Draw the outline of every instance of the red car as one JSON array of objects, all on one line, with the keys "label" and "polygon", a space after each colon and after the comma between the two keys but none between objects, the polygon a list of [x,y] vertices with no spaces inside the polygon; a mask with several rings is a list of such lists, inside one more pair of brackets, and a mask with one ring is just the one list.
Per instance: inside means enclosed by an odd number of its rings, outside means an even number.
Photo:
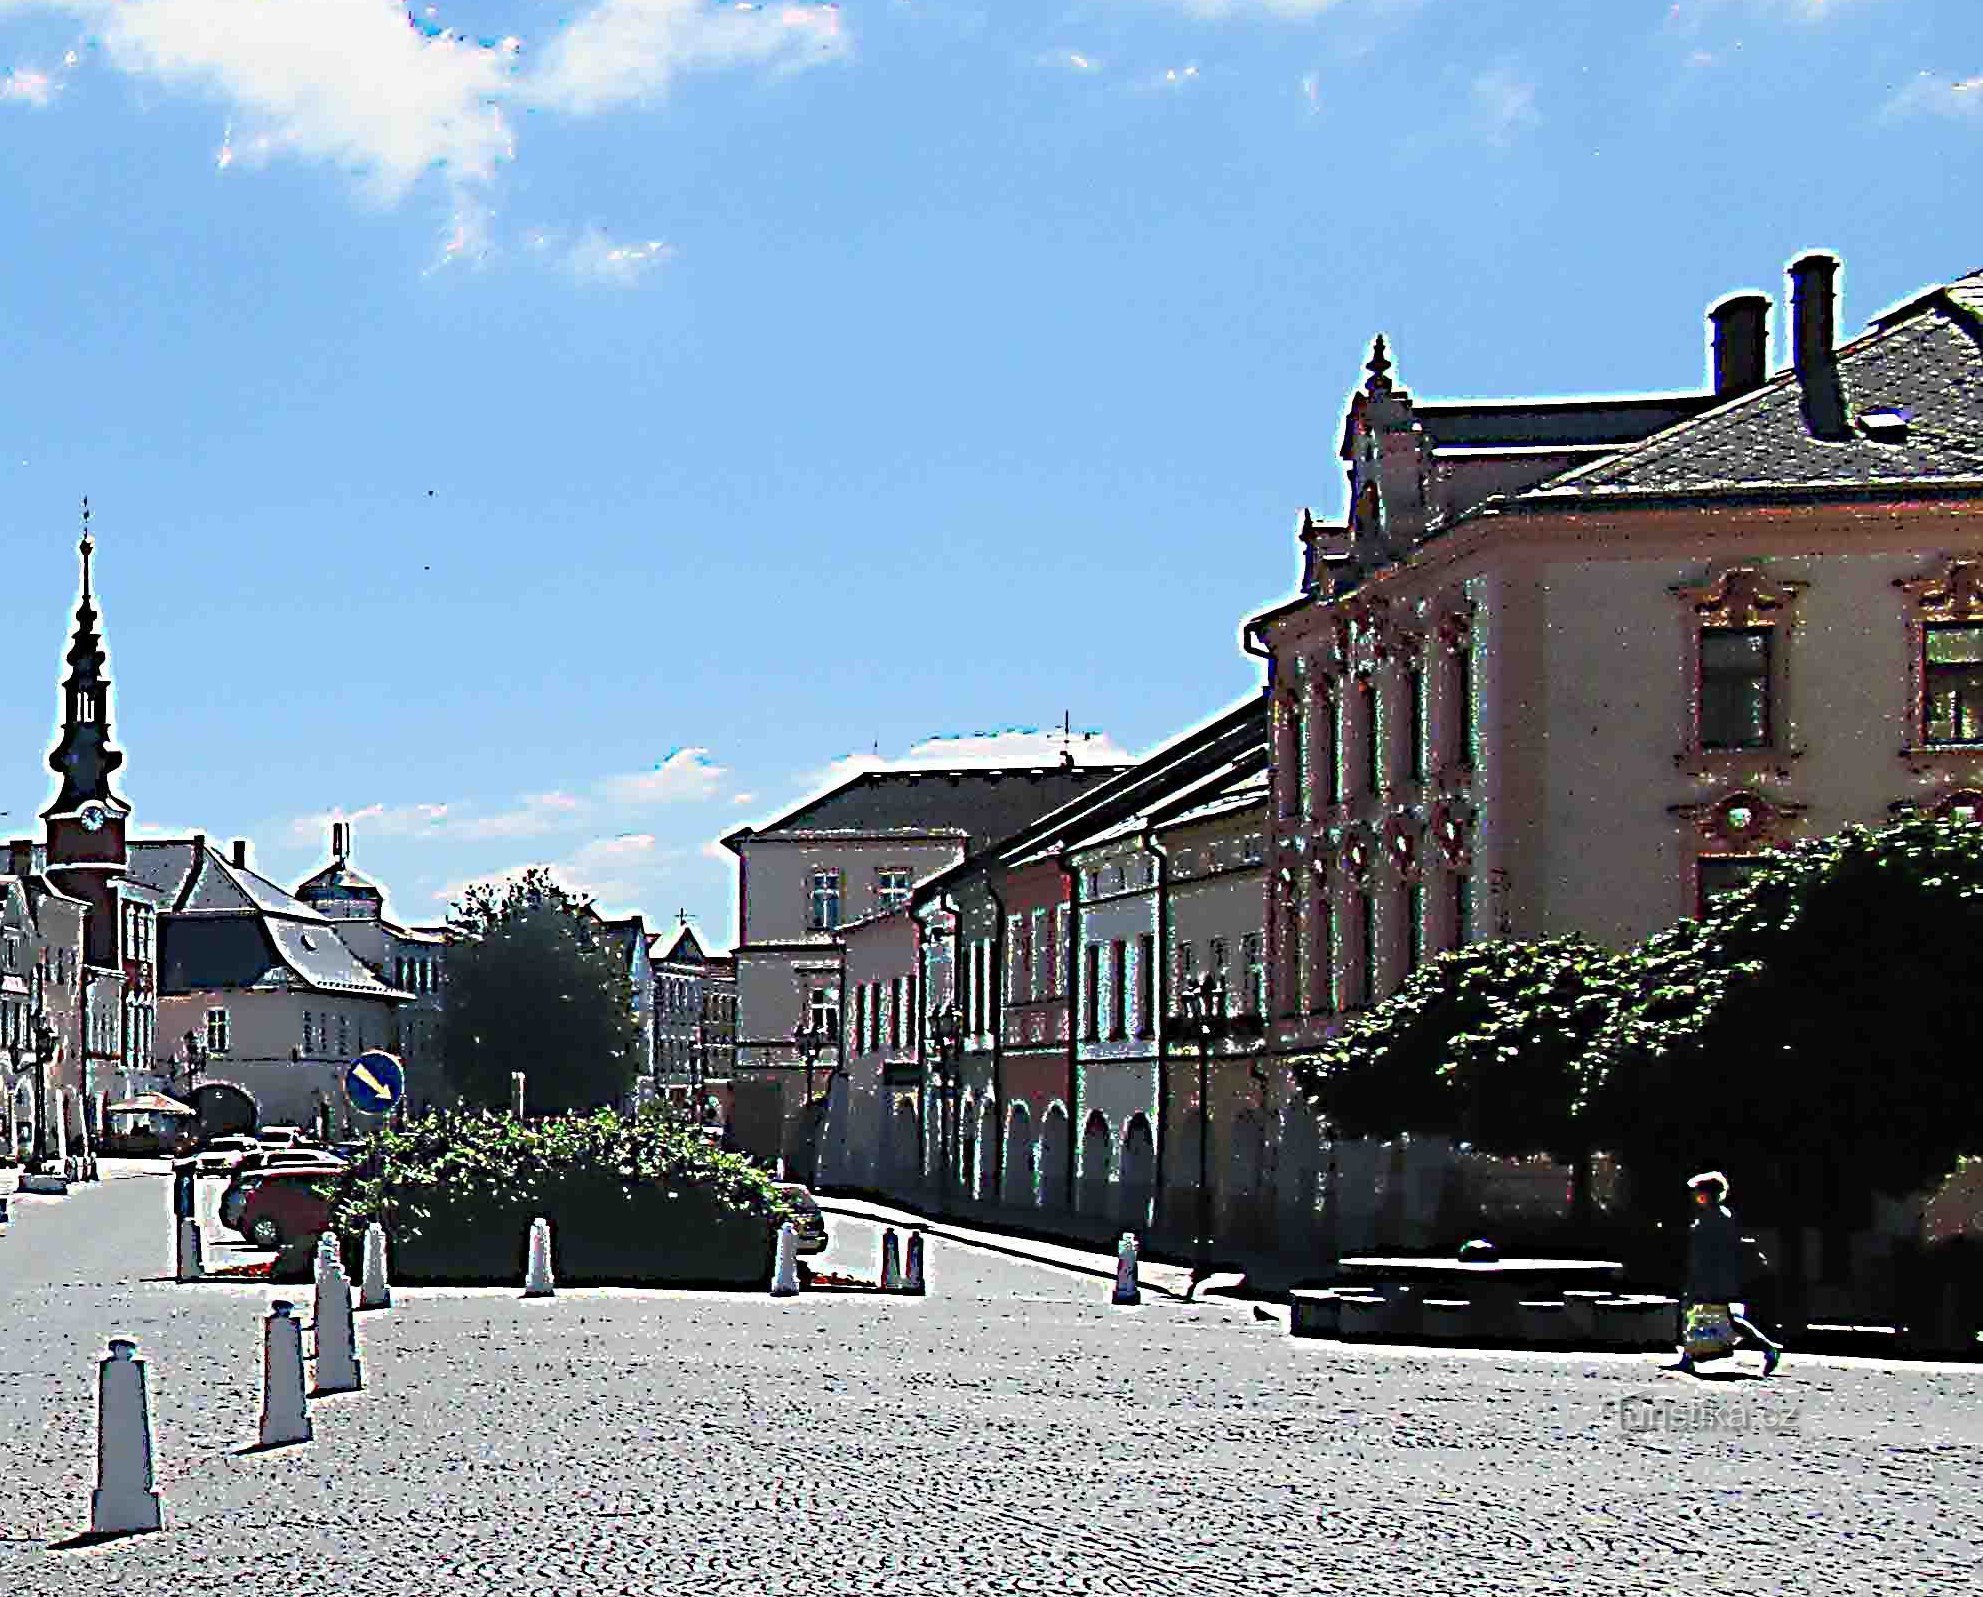
[{"label": "red car", "polygon": [[289,1243],[316,1236],[329,1227],[331,1215],[331,1193],[344,1171],[320,1166],[313,1168],[277,1168],[254,1173],[243,1178],[244,1200],[233,1228],[260,1247],[279,1249]]}]

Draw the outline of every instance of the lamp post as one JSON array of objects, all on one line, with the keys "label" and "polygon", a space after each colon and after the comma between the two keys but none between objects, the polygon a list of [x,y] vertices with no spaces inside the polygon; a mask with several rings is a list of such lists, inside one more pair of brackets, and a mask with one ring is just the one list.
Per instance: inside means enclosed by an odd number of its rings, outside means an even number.
[{"label": "lamp post", "polygon": [[58,1042],[57,1030],[42,1008],[37,1007],[30,1020],[34,1043],[35,1115],[33,1137],[26,1167],[27,1173],[40,1173],[43,1169],[48,1121],[46,1069]]},{"label": "lamp post", "polygon": [[813,1124],[814,1074],[818,1056],[838,1037],[835,1028],[822,1020],[811,1020],[802,1023],[793,1030],[792,1039],[794,1047],[802,1054],[805,1068],[805,1100],[800,1125],[807,1138],[808,1156],[807,1180],[810,1185],[816,1173],[817,1141],[816,1128]]},{"label": "lamp post", "polygon": [[947,1108],[948,1136],[944,1132],[945,1120],[939,1122],[939,1155],[942,1165],[939,1189],[940,1207],[948,1211],[950,1168],[955,1151],[957,1104],[961,1088],[961,1061],[963,1050],[962,1017],[955,1003],[950,1002],[931,1012],[928,1018],[929,1034],[936,1047],[937,1059],[932,1075],[939,1092],[939,1111],[942,1116]]}]

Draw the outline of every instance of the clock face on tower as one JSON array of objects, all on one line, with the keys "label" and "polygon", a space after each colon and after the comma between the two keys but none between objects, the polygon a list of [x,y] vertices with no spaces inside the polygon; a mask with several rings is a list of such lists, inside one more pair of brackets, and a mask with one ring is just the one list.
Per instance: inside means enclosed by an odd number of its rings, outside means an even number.
[{"label": "clock face on tower", "polygon": [[81,823],[87,830],[94,832],[100,829],[108,819],[108,811],[102,804],[91,802],[82,806],[77,813]]}]

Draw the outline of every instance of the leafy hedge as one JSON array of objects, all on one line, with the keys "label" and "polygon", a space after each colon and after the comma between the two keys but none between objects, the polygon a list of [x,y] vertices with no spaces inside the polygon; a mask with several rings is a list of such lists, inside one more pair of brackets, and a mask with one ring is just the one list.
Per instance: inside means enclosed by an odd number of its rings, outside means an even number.
[{"label": "leafy hedge", "polygon": [[353,1262],[362,1257],[362,1231],[376,1218],[388,1229],[393,1279],[411,1284],[511,1284],[523,1279],[530,1222],[541,1215],[551,1223],[554,1273],[561,1283],[735,1287],[763,1285],[771,1276],[777,1224],[788,1211],[768,1176],[745,1158],[714,1149],[691,1129],[655,1111],[636,1118],[605,1109],[588,1115],[525,1122],[483,1111],[449,1111],[377,1135],[334,1197],[332,1222]]}]

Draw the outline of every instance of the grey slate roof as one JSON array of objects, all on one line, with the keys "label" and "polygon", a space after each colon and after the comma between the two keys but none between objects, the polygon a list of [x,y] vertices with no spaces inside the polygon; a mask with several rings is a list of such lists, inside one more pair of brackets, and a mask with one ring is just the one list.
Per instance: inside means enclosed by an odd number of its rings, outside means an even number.
[{"label": "grey slate roof", "polygon": [[[1758,389],[1672,427],[1599,463],[1572,469],[1510,504],[1589,503],[1623,496],[1752,493],[1774,489],[1809,492],[1945,485],[1983,486],[1983,271],[1901,305],[1837,351],[1837,371],[1851,433],[1839,438],[1816,437],[1804,414],[1804,389],[1795,370],[1784,370]],[[1861,418],[1884,409],[1910,414],[1903,436],[1888,442],[1870,435]]]},{"label": "grey slate roof", "polygon": [[160,896],[160,987],[167,993],[231,987],[255,990],[301,989],[390,1000],[411,999],[375,976],[344,943],[329,920],[254,871],[236,866],[212,848],[197,849],[191,841],[137,841],[128,845],[129,878]]},{"label": "grey slate roof", "polygon": [[947,833],[964,837],[967,852],[975,852],[1015,833],[1037,818],[1106,783],[1129,767],[1085,765],[1051,768],[877,771],[864,773],[758,829],[746,828],[722,840],[734,850],[744,838],[807,832],[854,832]]}]

